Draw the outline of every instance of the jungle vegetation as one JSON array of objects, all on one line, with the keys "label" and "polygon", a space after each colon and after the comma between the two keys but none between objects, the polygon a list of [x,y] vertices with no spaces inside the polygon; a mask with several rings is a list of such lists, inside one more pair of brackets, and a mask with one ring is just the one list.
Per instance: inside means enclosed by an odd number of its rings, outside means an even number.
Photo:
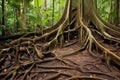
[{"label": "jungle vegetation", "polygon": [[[120,67],[120,0],[1,0],[0,3],[1,4],[0,9],[0,39],[1,43],[0,48],[0,79],[3,80],[8,80],[6,79],[15,80],[19,79],[22,80],[59,80],[60,76],[65,76],[61,78],[72,80],[78,80],[76,79],[85,80],[105,80],[109,78],[98,76],[92,76],[80,75],[76,76],[68,73],[62,72],[61,69],[66,69],[79,71],[82,74],[93,74],[104,75],[108,77],[111,77],[110,80],[115,80],[113,79],[119,80],[120,76],[117,74],[112,74],[113,66],[118,70],[119,65]],[[50,51],[57,47],[60,48],[64,48],[64,44],[73,40],[76,38],[79,46],[79,49],[73,52],[65,53],[62,55],[56,55]],[[65,58],[83,53],[87,51],[91,56],[95,58],[95,60],[93,64],[88,63],[88,64],[79,65],[74,62]],[[92,65],[97,69],[101,69],[94,64],[100,61],[102,63],[104,62],[107,67],[112,73],[101,71],[90,71],[85,70],[85,65]],[[48,65],[46,64],[52,61],[61,62],[62,66],[54,66]],[[50,75],[46,77],[48,73],[54,74],[55,75]],[[55,70],[59,68],[61,70]],[[106,45],[111,47],[106,47]],[[112,47],[114,50],[111,50]],[[69,44],[68,46],[73,44]]]}]

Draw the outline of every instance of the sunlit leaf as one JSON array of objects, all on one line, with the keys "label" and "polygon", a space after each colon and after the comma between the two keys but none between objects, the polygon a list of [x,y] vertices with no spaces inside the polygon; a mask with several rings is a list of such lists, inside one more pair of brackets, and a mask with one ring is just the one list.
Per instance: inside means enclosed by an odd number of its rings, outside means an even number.
[{"label": "sunlit leaf", "polygon": [[42,4],[42,0],[34,0],[34,6],[36,7],[40,7]]}]

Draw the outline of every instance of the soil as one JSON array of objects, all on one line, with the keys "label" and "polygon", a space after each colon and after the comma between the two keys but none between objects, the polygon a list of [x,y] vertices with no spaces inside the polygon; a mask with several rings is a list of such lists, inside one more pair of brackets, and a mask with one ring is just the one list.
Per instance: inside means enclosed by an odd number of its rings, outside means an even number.
[{"label": "soil", "polygon": [[[69,56],[64,59],[69,60],[74,62],[74,63],[80,66],[82,66],[80,65],[84,66],[86,71],[88,70],[89,71],[94,71],[92,72],[96,71],[99,72],[110,73],[110,75],[114,75],[113,74],[117,76],[118,76],[118,80],[120,79],[120,68],[116,67],[112,65],[111,64],[111,68],[108,68],[108,67],[104,60],[99,60],[99,59],[94,57],[89,54],[88,50],[84,50],[86,51],[80,52],[76,55]],[[79,45],[79,40],[75,40],[71,41],[71,43],[77,42],[76,43],[66,47],[62,48],[57,48],[52,51],[52,52],[58,56],[65,54],[72,53],[75,51],[79,50],[80,46],[79,47],[80,43]],[[82,76],[80,75],[87,76],[85,75],[92,77],[98,76],[104,78],[108,80],[114,80],[113,78],[106,75],[102,75],[102,74],[99,75],[95,73],[88,73],[90,72],[86,73],[88,72],[84,73],[80,73],[76,71],[75,72],[71,70],[72,71],[68,72],[75,76]],[[106,43],[102,41],[98,41],[103,45],[110,50],[115,52],[116,54],[120,56],[120,54],[119,47],[116,48],[115,45],[106,44]],[[67,42],[65,45],[68,44],[70,44],[70,42]],[[63,78],[62,80],[64,80]]]},{"label": "soil", "polygon": [[[6,58],[4,62],[5,63],[0,63],[0,80],[7,80],[12,79],[11,76],[12,75],[8,75],[10,71],[17,69],[13,67],[15,67],[21,65],[19,64],[24,64],[28,66],[26,66],[24,66],[16,70],[17,74],[16,74],[13,79],[16,80],[66,80],[70,78],[70,77],[79,76],[87,76],[92,78],[94,77],[98,77],[107,80],[120,80],[120,68],[112,64],[112,62],[110,63],[110,67],[108,67],[108,64],[106,64],[105,60],[99,57],[94,57],[87,51],[89,50],[84,50],[83,52],[79,52],[75,55],[68,56],[63,58],[58,56],[70,53],[75,52],[75,51],[80,49],[80,44],[78,39],[75,39],[71,41],[70,42],[68,41],[65,42],[63,48],[59,48],[59,47],[54,49],[50,51],[51,55],[50,54],[44,58],[42,59],[38,59],[34,54],[33,54],[28,55],[24,54],[24,52],[21,52],[21,57],[20,61],[15,61],[15,57],[11,52],[12,58],[12,60],[9,60],[9,58]],[[104,41],[99,40],[99,41],[102,45],[110,50],[115,52],[119,57],[120,55],[120,50],[119,52],[120,47],[115,45],[116,44],[109,44]],[[31,64],[30,64],[29,63],[33,61],[33,59],[35,59],[37,59],[34,61],[37,61],[35,65]],[[80,79],[81,80],[90,80],[88,79]],[[95,51],[94,50],[95,54],[99,54]],[[6,76],[6,75],[9,77],[4,78],[2,78]],[[54,56],[57,56],[57,58],[54,58]],[[2,48],[2,46],[0,46],[1,50]],[[79,80],[79,79],[75,79],[75,80]],[[30,65],[27,65],[27,63],[29,64]],[[90,79],[92,80],[94,80],[95,79]],[[34,55],[34,58],[33,57],[33,55]],[[21,59],[24,58],[26,59]],[[33,65],[33,67],[31,66]],[[56,55],[53,55],[54,54]],[[100,54],[99,55],[100,57]],[[24,69],[21,69],[22,68]]]}]

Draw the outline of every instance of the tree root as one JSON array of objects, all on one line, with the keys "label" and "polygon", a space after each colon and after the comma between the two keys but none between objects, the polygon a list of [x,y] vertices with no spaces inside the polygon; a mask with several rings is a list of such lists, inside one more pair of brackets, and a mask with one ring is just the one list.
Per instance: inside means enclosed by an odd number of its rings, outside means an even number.
[{"label": "tree root", "polygon": [[74,68],[66,66],[44,66],[36,65],[40,68],[47,69],[74,69]]},{"label": "tree root", "polygon": [[33,63],[31,67],[27,70],[26,71],[24,75],[23,76],[22,80],[24,80],[28,73],[31,71],[35,64]]},{"label": "tree root", "polygon": [[53,76],[46,79],[47,80],[52,80],[56,79],[60,76],[62,76],[60,75],[69,77],[73,76],[67,73],[59,72],[57,74],[53,75]]},{"label": "tree root", "polygon": [[[25,37],[27,36],[34,33],[30,33],[23,36],[18,39],[12,41],[7,45],[2,47],[5,49],[1,49],[0,54],[0,64],[3,66],[0,66],[0,71],[1,71],[0,75],[0,79],[2,79],[7,80],[5,79],[15,80],[18,78],[22,79],[22,80],[26,79],[33,80],[33,78],[37,80],[39,78],[39,74],[56,74],[46,78],[48,80],[58,79],[61,76],[66,76],[64,77],[69,79],[67,80],[75,80],[79,79],[83,80],[105,80],[107,79],[100,78],[93,76],[75,76],[71,74],[65,73],[61,70],[73,70],[80,73],[91,74],[103,75],[109,77],[114,78],[119,80],[114,74],[105,72],[100,70],[98,67],[93,64],[91,65],[95,68],[100,71],[85,70],[85,66],[90,64],[82,64],[80,65],[71,60],[67,60],[66,57],[76,55],[81,52],[81,54],[84,50],[88,50],[88,51],[92,56],[100,59],[104,59],[109,69],[111,65],[110,63],[113,62],[119,66],[120,66],[120,57],[110,50],[105,47],[99,42],[97,40],[95,32],[99,35],[100,39],[108,39],[115,42],[119,45],[120,43],[120,35],[119,31],[114,29],[113,27],[111,28],[107,26],[107,24],[100,20],[100,19],[95,11],[93,7],[89,8],[92,9],[92,13],[86,12],[88,13],[85,14],[90,14],[86,17],[90,20],[87,20],[84,16],[83,18],[82,9],[82,4],[76,8],[78,8],[76,15],[75,13],[70,15],[70,9],[69,11],[70,5],[70,0],[67,0],[68,3],[66,4],[67,6],[65,9],[64,16],[57,25],[51,28],[53,29],[47,32],[46,33],[47,29],[44,34],[40,36],[34,36],[30,38]],[[68,40],[72,39],[70,38],[77,35],[72,32],[77,32],[78,37],[80,41],[80,49],[72,53],[66,53],[60,56],[53,55],[49,57],[46,55],[50,55],[49,50],[56,47],[57,47],[59,43],[61,48],[65,45],[63,43],[67,40]],[[39,48],[37,44],[39,42],[48,42],[44,45],[40,45]],[[56,61],[62,63],[62,64],[56,66],[56,64],[52,64],[53,61]],[[94,29],[90,29],[90,22],[92,22],[94,27],[91,27]],[[92,3],[93,0],[90,2],[90,6],[92,6]],[[71,20],[68,18],[70,17],[74,18]],[[100,53],[101,56],[98,56],[98,53]],[[112,30],[113,34],[109,32]],[[94,50],[98,52],[96,54]],[[82,0],[78,1],[81,2]],[[39,69],[41,70],[36,70]],[[72,78],[67,78],[70,77]]]},{"label": "tree root", "polygon": [[106,79],[95,77],[82,76],[74,76],[76,77],[72,77],[67,80],[76,80],[78,79],[83,80],[81,79],[88,80],[106,80]]}]

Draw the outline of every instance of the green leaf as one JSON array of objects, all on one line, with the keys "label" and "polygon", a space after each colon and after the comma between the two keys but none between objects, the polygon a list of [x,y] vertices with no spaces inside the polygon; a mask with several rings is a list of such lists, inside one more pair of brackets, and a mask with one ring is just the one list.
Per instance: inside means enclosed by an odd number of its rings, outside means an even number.
[{"label": "green leaf", "polygon": [[33,13],[26,13],[26,16],[37,18],[35,17],[37,16]]},{"label": "green leaf", "polygon": [[112,12],[110,13],[112,17],[116,17],[116,16],[115,12]]},{"label": "green leaf", "polygon": [[33,13],[26,13],[26,17],[27,15],[32,21],[36,21],[37,16]]},{"label": "green leaf", "polygon": [[37,22],[40,22],[41,20],[41,18],[38,14],[37,16]]},{"label": "green leaf", "polygon": [[44,26],[46,24],[48,20],[47,19],[43,19],[42,22]]},{"label": "green leaf", "polygon": [[47,11],[44,13],[50,15],[51,13],[51,11]]},{"label": "green leaf", "polygon": [[34,0],[34,6],[36,7],[40,7],[42,4],[42,0]]}]

